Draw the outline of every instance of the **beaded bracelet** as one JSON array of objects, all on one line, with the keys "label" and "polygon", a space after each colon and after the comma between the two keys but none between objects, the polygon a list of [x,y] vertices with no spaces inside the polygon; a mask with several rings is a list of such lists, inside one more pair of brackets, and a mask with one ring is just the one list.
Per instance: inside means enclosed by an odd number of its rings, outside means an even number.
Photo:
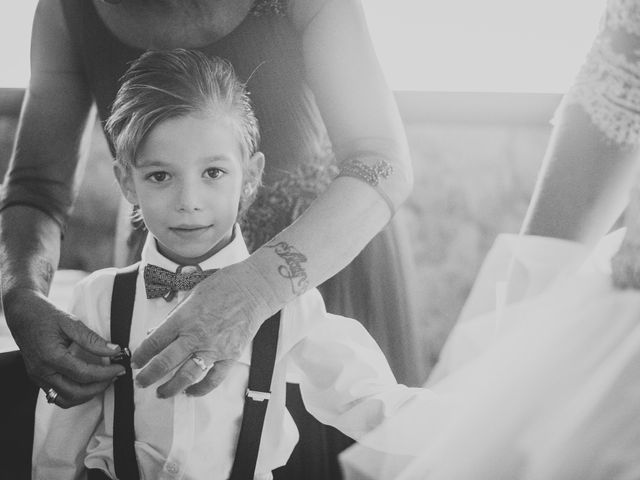
[{"label": "beaded bracelet", "polygon": [[389,163],[379,158],[373,166],[357,158],[353,158],[344,163],[337,177],[351,177],[363,181],[373,187],[381,196],[385,200],[392,214],[395,212],[395,207],[391,200],[388,196],[385,191],[379,188],[380,181],[388,178],[394,173],[394,167]]}]

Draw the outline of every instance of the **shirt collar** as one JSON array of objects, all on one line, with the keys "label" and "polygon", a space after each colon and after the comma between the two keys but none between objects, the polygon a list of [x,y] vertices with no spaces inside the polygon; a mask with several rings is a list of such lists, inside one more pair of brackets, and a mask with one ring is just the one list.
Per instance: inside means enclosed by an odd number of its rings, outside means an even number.
[{"label": "shirt collar", "polygon": [[[249,254],[239,226],[237,223],[234,227],[233,237],[230,243],[212,256],[198,264],[202,270],[219,269],[242,261],[247,258]],[[168,259],[158,251],[156,240],[151,234],[148,234],[141,255],[141,266],[148,264],[152,264],[173,272],[175,272],[180,265]]]}]

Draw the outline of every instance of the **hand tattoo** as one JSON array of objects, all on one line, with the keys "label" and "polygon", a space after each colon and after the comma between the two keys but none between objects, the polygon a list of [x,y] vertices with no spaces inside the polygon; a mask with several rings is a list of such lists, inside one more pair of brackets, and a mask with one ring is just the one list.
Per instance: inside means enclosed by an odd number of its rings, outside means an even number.
[{"label": "hand tattoo", "polygon": [[286,262],[286,265],[279,265],[278,272],[281,276],[290,280],[291,282],[293,293],[297,295],[302,293],[308,289],[309,285],[306,272],[302,264],[307,261],[307,257],[296,249],[294,246],[282,241],[274,245],[268,245],[267,248],[273,248],[276,254]]}]

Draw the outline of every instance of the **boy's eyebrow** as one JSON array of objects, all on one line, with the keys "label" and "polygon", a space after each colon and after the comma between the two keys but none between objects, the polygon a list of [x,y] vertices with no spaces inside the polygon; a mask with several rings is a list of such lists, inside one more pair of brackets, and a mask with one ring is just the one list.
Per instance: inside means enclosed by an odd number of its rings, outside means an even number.
[{"label": "boy's eyebrow", "polygon": [[148,160],[143,157],[136,159],[135,165],[139,168],[142,167],[163,167],[171,164],[169,163],[171,162],[165,162],[160,160],[154,159],[152,159]]},{"label": "boy's eyebrow", "polygon": [[216,155],[204,158],[203,161],[214,162],[218,162],[220,161],[225,162],[232,161],[231,157],[227,156],[229,155],[219,154],[221,155]]},{"label": "boy's eyebrow", "polygon": [[[144,157],[140,157],[135,161],[137,168],[144,167],[163,167],[168,166],[173,164],[174,162],[170,161],[166,161],[158,158],[147,159]],[[219,162],[228,162],[232,161],[231,157],[223,154],[218,155],[203,157],[201,160],[202,163]]]}]

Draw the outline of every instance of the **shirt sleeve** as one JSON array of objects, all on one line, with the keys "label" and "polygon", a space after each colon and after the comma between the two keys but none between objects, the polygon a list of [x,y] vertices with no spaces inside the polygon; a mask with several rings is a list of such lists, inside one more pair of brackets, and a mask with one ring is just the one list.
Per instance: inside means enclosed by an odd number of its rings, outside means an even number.
[{"label": "shirt sleeve", "polygon": [[[32,459],[32,476],[33,480],[61,478],[74,480],[85,478],[85,468],[84,463],[87,447],[96,430],[103,418],[103,394],[98,395],[86,403],[67,409],[48,404],[42,390],[37,399],[34,432],[34,443]],[[102,303],[96,300],[102,295],[90,294],[89,284],[107,286],[112,280],[112,276],[98,273],[85,278],[75,287],[69,311],[88,326],[95,328],[100,323],[97,317],[99,309],[86,307]]]},{"label": "shirt sleeve", "polygon": [[[407,387],[397,383],[381,350],[362,325],[352,319],[319,312],[319,317],[314,320],[316,326],[292,348],[289,354],[289,368],[299,381],[303,400],[308,411],[323,423],[332,425],[347,435],[358,440],[409,404],[422,404],[421,410],[438,409],[439,399],[435,394],[425,389]],[[373,435],[363,439],[372,448],[393,453],[411,454],[415,447],[399,439],[391,443],[385,438]]]},{"label": "shirt sleeve", "polygon": [[578,104],[586,111],[592,121],[605,136],[615,144],[631,146],[637,145],[640,139],[640,0],[608,0],[605,13],[602,18],[599,31],[587,56],[572,86],[565,96],[557,115],[559,115],[567,105]]}]

